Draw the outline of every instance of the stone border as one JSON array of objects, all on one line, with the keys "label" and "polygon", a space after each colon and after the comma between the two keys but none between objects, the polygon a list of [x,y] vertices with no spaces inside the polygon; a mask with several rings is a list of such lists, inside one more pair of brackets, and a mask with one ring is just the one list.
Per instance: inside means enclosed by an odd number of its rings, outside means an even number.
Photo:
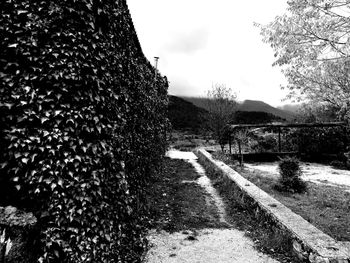
[{"label": "stone border", "polygon": [[40,235],[37,225],[37,219],[32,213],[28,213],[11,206],[0,207],[0,263],[4,262],[11,263],[21,262],[22,263],[32,263],[37,262],[36,254],[38,251],[37,245],[39,241]]},{"label": "stone border", "polygon": [[297,254],[301,258],[307,259],[310,263],[350,263],[350,242],[338,242],[312,225],[300,216],[294,213],[288,208],[246,179],[227,165],[220,161],[213,159],[211,155],[205,149],[199,149],[196,153],[199,158],[206,166],[211,168],[233,182],[237,186],[234,190],[239,191],[243,198],[248,198],[257,208],[256,213],[263,213],[265,217],[270,218],[282,232],[286,232],[292,239],[293,245],[293,249]]}]

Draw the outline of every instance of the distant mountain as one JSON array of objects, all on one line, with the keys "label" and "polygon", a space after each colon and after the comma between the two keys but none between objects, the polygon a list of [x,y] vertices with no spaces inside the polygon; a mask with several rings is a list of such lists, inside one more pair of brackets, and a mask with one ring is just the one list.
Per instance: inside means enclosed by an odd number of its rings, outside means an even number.
[{"label": "distant mountain", "polygon": [[286,120],[289,121],[293,119],[295,114],[292,112],[287,111],[273,107],[270,105],[262,101],[250,100],[246,100],[238,106],[238,111],[245,111],[252,112],[250,111],[259,112],[266,112]]},{"label": "distant mountain", "polygon": [[188,101],[181,98],[175,96],[169,95],[168,113],[168,117],[171,123],[173,128],[178,130],[187,129],[194,131],[198,131],[201,127],[205,119],[205,115],[207,114],[207,111],[194,105],[194,104]]},{"label": "distant mountain", "polygon": [[[293,111],[297,109],[297,105],[293,108],[294,105],[285,105],[286,109],[295,109],[290,111],[283,109],[274,107],[262,101],[252,100],[246,100],[239,103],[237,109],[237,113],[235,119],[236,123],[243,123],[246,119],[247,123],[255,123],[262,122],[260,123],[270,122],[267,120],[276,121],[284,121],[282,120],[290,121],[294,119],[297,114]],[[191,103],[198,108],[206,110],[208,106],[208,98],[202,97],[181,97],[181,99]]]},{"label": "distant mountain", "polygon": [[287,104],[283,105],[276,108],[289,112],[294,113],[294,114],[298,112],[298,111],[301,107],[301,104]]}]

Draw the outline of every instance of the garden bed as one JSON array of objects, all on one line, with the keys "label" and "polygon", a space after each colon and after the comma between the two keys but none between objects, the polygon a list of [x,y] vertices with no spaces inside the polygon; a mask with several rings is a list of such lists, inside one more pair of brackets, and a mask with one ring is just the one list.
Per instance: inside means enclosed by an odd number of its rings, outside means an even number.
[{"label": "garden bed", "polygon": [[339,241],[350,241],[350,231],[349,227],[350,223],[350,193],[342,190],[338,187],[317,184],[310,182],[307,183],[308,187],[308,192],[303,194],[280,192],[273,188],[278,179],[267,175],[264,171],[253,169],[241,169],[238,165],[225,155],[218,153],[214,153],[213,156],[229,165],[247,179],[272,196],[297,214],[298,214],[328,235]]}]

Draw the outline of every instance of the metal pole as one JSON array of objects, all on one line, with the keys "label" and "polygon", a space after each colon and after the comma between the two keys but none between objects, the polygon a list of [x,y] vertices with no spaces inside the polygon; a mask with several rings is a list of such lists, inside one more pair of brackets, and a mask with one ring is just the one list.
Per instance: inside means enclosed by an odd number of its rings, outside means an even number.
[{"label": "metal pole", "polygon": [[240,165],[241,169],[243,165],[243,156],[241,146],[241,142],[242,141],[238,140],[239,155],[240,161]]},{"label": "metal pole", "polygon": [[154,57],[155,61],[155,77],[154,77],[156,81],[157,70],[159,57]]}]

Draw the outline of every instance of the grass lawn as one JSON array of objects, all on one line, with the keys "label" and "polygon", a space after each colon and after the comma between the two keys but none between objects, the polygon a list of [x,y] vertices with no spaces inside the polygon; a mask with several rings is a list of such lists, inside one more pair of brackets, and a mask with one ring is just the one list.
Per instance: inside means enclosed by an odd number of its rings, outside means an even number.
[{"label": "grass lawn", "polygon": [[[227,224],[220,223],[217,209],[213,204],[206,191],[196,183],[190,183],[199,178],[192,165],[184,161],[165,158],[164,169],[153,180],[149,182],[148,199],[151,212],[152,224],[148,227],[159,230],[164,230],[168,232],[184,232],[189,230],[196,235],[196,230],[206,228],[228,228]],[[234,228],[244,231],[247,236],[251,238],[259,251],[268,254],[277,259],[282,263],[299,262],[290,250],[291,244],[286,240],[282,240],[269,230],[269,226],[264,222],[258,221],[252,213],[232,200],[221,194],[223,191],[230,192],[230,187],[226,184],[220,189],[220,183],[214,180],[215,186],[218,189],[226,204],[227,219]]]},{"label": "grass lawn", "polygon": [[242,169],[235,163],[227,157],[217,153],[214,156],[229,165],[244,177],[275,198],[293,211],[301,216],[315,226],[338,241],[350,241],[350,193],[339,189],[341,188],[307,182],[308,189],[307,193],[302,194],[281,192],[277,191],[274,186],[278,179],[268,178],[262,174],[265,173],[258,170],[250,171],[252,170]]},{"label": "grass lawn", "polygon": [[217,209],[214,205],[209,202],[209,196],[205,190],[194,181],[199,178],[192,165],[182,160],[179,160],[166,158],[165,161],[163,171],[149,183],[148,197],[151,214],[152,223],[150,227],[171,232],[175,232],[185,230],[192,230],[206,228],[213,228],[224,227],[219,222],[219,217]]}]

